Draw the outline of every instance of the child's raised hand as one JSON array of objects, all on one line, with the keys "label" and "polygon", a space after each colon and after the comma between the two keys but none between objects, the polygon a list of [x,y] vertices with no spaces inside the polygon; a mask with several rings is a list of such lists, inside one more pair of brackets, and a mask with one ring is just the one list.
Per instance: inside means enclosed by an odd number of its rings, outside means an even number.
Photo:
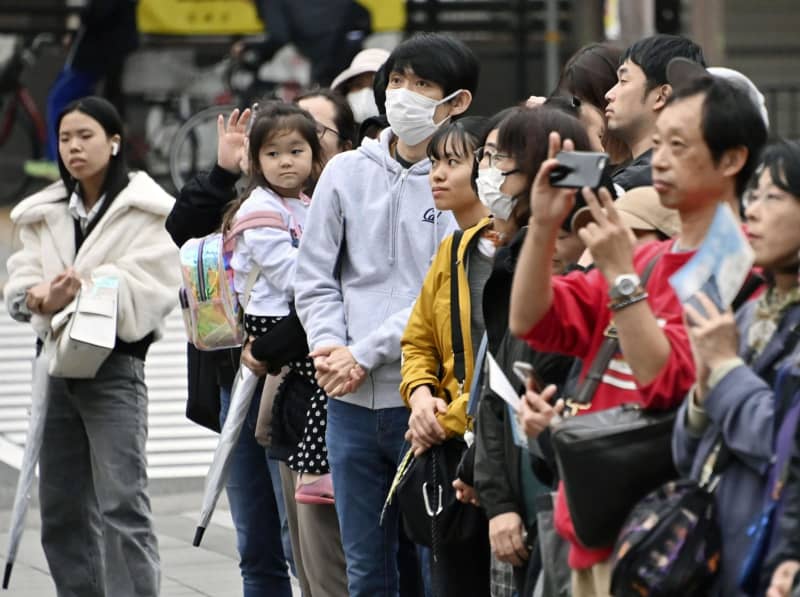
[{"label": "child's raised hand", "polygon": [[248,123],[251,117],[251,110],[248,108],[240,113],[239,109],[234,109],[226,123],[224,115],[220,114],[217,121],[218,142],[217,157],[217,162],[219,166],[228,171],[237,174],[241,171],[240,165],[241,155],[245,142]]}]

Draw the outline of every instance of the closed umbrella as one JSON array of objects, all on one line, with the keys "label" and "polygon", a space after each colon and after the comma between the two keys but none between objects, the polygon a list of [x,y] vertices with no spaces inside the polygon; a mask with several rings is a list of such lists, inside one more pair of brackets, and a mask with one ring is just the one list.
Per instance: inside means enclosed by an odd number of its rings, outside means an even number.
[{"label": "closed umbrella", "polygon": [[225,422],[221,430],[218,444],[206,478],[205,488],[199,522],[196,531],[193,542],[193,546],[199,546],[206,528],[209,523],[219,497],[226,480],[234,448],[241,432],[259,379],[252,371],[242,365],[237,373],[232,390],[230,404]]},{"label": "closed umbrella", "polygon": [[48,361],[43,350],[33,363],[32,388],[32,402],[29,422],[25,445],[9,528],[9,540],[6,563],[2,585],[3,589],[7,589],[23,530],[30,499],[30,492],[39,458],[43,438],[44,426],[48,405],[47,387],[48,383]]}]

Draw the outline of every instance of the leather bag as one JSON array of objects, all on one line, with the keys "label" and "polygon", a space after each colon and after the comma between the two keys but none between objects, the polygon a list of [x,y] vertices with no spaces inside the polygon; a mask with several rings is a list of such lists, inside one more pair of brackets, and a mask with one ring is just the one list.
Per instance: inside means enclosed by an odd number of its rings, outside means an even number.
[{"label": "leather bag", "polygon": [[[632,403],[578,416],[574,414],[590,403],[599,383],[619,345],[615,329],[609,325],[604,340],[574,400],[569,401],[573,409],[573,416],[566,417],[552,428],[551,439],[560,478],[563,482],[566,500],[577,538],[587,548],[601,548],[613,545],[626,517],[640,499],[667,481],[677,477],[671,453],[671,439],[676,411],[645,411],[640,405]],[[648,263],[642,276],[643,287],[660,256],[656,256]]]},{"label": "leather bag", "polygon": [[52,330],[46,343],[50,355],[49,374],[54,377],[73,378],[94,378],[100,368],[111,353],[116,343],[117,327],[117,299],[119,281],[116,277],[94,277],[91,282],[84,282],[75,299],[60,312],[53,316],[51,322]]},{"label": "leather bag", "polygon": [[598,548],[613,545],[618,533],[630,511],[641,498],[666,481],[677,476],[671,454],[671,440],[676,412],[648,412],[633,404],[624,404],[618,407],[568,418],[554,428],[551,435],[556,461],[563,484],[567,503],[577,538],[585,547]]}]

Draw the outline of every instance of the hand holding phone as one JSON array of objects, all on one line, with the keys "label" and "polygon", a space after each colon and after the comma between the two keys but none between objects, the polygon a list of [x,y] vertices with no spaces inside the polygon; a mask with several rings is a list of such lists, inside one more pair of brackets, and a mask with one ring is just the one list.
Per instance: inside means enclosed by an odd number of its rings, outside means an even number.
[{"label": "hand holding phone", "polygon": [[515,361],[512,366],[513,371],[520,381],[524,384],[527,390],[527,383],[529,379],[533,381],[535,391],[540,392],[544,389],[544,384],[535,369],[530,363],[522,361]]},{"label": "hand holding phone", "polygon": [[600,152],[568,151],[570,152],[561,151],[555,156],[560,165],[550,173],[549,179],[551,186],[565,188],[577,188],[588,187],[594,189],[600,186],[607,167],[609,158],[608,154]]}]

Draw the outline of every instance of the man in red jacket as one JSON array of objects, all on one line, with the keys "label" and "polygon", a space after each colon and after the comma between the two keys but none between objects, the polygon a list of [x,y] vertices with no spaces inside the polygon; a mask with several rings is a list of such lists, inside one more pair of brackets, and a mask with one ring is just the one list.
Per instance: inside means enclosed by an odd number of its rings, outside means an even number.
[{"label": "man in red jacket", "polygon": [[[597,267],[587,274],[577,272],[564,277],[551,277],[551,261],[558,229],[574,204],[574,191],[551,187],[548,176],[558,164],[553,157],[560,148],[571,150],[571,142],[550,134],[550,159],[543,163],[531,190],[531,220],[515,274],[510,307],[510,329],[539,351],[570,354],[583,359],[585,376],[603,340],[605,330],[613,321],[618,333],[620,350],[612,359],[595,392],[588,412],[611,408],[625,402],[637,402],[648,408],[676,408],[695,379],[695,368],[679,302],[667,278],[689,260],[703,240],[719,202],[728,201],[735,204],[753,172],[759,151],[766,139],[766,130],[757,109],[741,87],[714,76],[697,76],[676,89],[657,120],[652,163],[654,185],[664,206],[679,210],[682,230],[677,239],[649,244],[635,249],[632,234],[622,223],[608,193],[601,188],[599,198],[589,189],[582,190],[595,220],[579,232]],[[561,486],[554,513],[557,531],[571,543],[569,558],[574,597],[609,596],[611,546],[605,549],[588,549],[577,540]],[[556,389],[550,386],[541,393],[527,392],[520,415],[530,436],[540,433],[563,408],[563,403],[550,404]],[[638,277],[654,257],[656,263],[645,286]]]}]

